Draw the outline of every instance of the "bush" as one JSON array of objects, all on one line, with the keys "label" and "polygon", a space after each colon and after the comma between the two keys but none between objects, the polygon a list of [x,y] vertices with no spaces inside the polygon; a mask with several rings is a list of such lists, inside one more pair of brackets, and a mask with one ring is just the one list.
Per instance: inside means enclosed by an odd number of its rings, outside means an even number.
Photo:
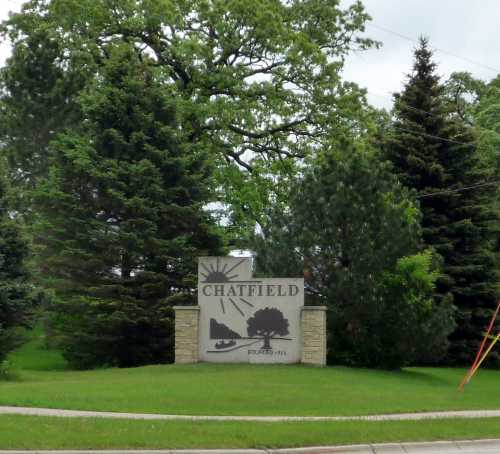
[{"label": "bush", "polygon": [[172,362],[174,349],[174,314],[170,304],[166,302],[152,303],[148,301],[132,300],[105,300],[87,297],[80,297],[67,302],[56,302],[52,308],[54,329],[58,334],[56,341],[71,366],[81,369],[96,367],[130,367],[148,364]]},{"label": "bush", "polygon": [[355,362],[368,366],[381,366],[387,368],[394,368],[417,363],[435,363],[446,354],[448,343],[447,338],[454,328],[453,308],[450,296],[439,305],[435,304],[433,296],[436,282],[439,276],[436,265],[437,260],[430,250],[398,259],[394,268],[383,273],[377,291],[379,300],[371,308],[370,312],[354,338],[358,340],[349,347]]},{"label": "bush", "polygon": [[330,149],[304,171],[303,177],[291,191],[289,207],[285,210],[273,207],[261,235],[255,239],[254,248],[257,253],[257,264],[261,272],[300,275],[304,272],[308,304],[326,304],[329,308],[329,362],[360,366],[383,367],[398,367],[424,359],[436,360],[447,347],[447,336],[453,326],[449,318],[450,308],[449,303],[437,308],[432,301],[433,286],[437,273],[429,252],[418,254],[421,243],[420,212],[408,191],[400,186],[387,165],[372,154],[349,147],[340,154]]}]

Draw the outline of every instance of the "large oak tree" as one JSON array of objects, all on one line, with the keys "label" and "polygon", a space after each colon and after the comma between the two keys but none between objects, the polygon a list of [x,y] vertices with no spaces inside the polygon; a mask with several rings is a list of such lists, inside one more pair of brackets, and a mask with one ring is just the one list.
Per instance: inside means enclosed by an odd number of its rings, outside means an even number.
[{"label": "large oak tree", "polygon": [[364,103],[362,93],[357,87],[342,80],[343,63],[349,52],[373,46],[373,41],[358,37],[368,17],[359,1],[342,10],[337,0],[297,0],[290,2],[275,0],[189,0],[31,0],[4,24],[4,31],[13,43],[13,55],[3,73],[3,115],[11,122],[3,138],[17,176],[31,182],[46,170],[48,142],[61,130],[80,121],[76,97],[106,59],[107,45],[111,40],[121,40],[135,47],[142,58],[153,58],[164,87],[177,99],[178,116],[184,141],[212,154],[220,166],[220,199],[233,205],[234,222],[245,223],[248,218],[257,220],[283,175],[293,174],[293,161],[312,153],[327,138],[364,134]]}]

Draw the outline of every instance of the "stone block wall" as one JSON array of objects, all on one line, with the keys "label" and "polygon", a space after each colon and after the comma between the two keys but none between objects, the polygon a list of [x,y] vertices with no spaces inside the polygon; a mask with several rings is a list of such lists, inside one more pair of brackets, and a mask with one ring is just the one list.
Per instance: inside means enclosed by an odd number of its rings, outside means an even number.
[{"label": "stone block wall", "polygon": [[199,321],[199,314],[200,310],[199,306],[174,306],[175,314],[175,363],[181,363],[185,364],[198,362],[199,358],[198,343]]},{"label": "stone block wall", "polygon": [[[323,306],[303,306],[301,313],[302,345],[302,352],[301,363],[319,366],[326,366],[326,316],[327,308]],[[185,364],[192,363],[197,363],[199,360],[199,318],[200,310],[199,306],[174,306],[175,314],[175,363]]]},{"label": "stone block wall", "polygon": [[302,363],[320,366],[326,366],[326,318],[327,308],[324,306],[304,306],[302,310],[301,319],[303,344],[302,353]]}]

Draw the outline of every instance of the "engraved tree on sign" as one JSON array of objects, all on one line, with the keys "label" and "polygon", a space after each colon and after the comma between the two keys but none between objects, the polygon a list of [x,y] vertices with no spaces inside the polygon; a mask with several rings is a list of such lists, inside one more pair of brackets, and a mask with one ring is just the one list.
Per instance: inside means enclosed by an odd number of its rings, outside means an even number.
[{"label": "engraved tree on sign", "polygon": [[271,349],[270,340],[279,336],[285,336],[289,334],[289,321],[284,317],[282,312],[275,308],[266,307],[255,312],[253,316],[247,320],[247,328],[248,336],[252,338],[261,337],[264,341],[262,349],[269,350]]}]

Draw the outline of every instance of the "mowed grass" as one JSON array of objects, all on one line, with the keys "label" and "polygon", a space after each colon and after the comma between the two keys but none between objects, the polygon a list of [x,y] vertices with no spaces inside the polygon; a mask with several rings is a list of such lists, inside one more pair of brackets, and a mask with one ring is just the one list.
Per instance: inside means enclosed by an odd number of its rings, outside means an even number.
[{"label": "mowed grass", "polygon": [[[462,394],[455,389],[465,371],[458,369],[412,368],[397,372],[332,367],[322,369],[304,366],[222,365],[207,364],[151,366],[131,369],[105,369],[90,371],[69,371],[60,353],[46,349],[42,331],[38,329],[31,334],[33,339],[9,357],[15,379],[0,382],[0,405],[11,405],[70,409],[204,415],[349,415],[416,411],[500,408],[500,371],[482,371]],[[0,415],[0,449],[135,449],[216,448],[272,448],[386,442],[488,438],[500,437],[500,418],[431,420],[423,421],[368,421],[263,423],[231,421],[151,421],[90,418],[64,418]]]},{"label": "mowed grass", "polygon": [[6,405],[107,411],[202,415],[354,415],[442,410],[500,409],[500,371],[481,370],[463,392],[457,392],[457,386],[466,370],[460,369],[430,368],[411,368],[400,371],[382,371],[339,367],[317,368],[298,365],[222,365],[208,364],[152,366],[128,369],[105,369],[89,371],[68,371],[59,353],[45,350],[40,333],[34,332],[32,341],[11,356],[16,380],[0,382],[0,405]]},{"label": "mowed grass", "polygon": [[371,422],[367,421],[323,423],[268,423],[224,422],[136,421],[100,419],[84,419],[19,416],[0,416],[0,449],[135,449],[216,448],[272,448],[386,442],[452,440],[479,438],[494,438],[500,436],[500,418],[465,420],[467,419],[420,421]]},{"label": "mowed grass", "polygon": [[67,369],[67,364],[60,352],[54,349],[48,349],[46,346],[46,339],[42,324],[40,323],[27,334],[28,340],[18,349],[11,354],[9,358],[10,367],[15,371],[24,370],[50,371],[59,370],[63,370]]}]

